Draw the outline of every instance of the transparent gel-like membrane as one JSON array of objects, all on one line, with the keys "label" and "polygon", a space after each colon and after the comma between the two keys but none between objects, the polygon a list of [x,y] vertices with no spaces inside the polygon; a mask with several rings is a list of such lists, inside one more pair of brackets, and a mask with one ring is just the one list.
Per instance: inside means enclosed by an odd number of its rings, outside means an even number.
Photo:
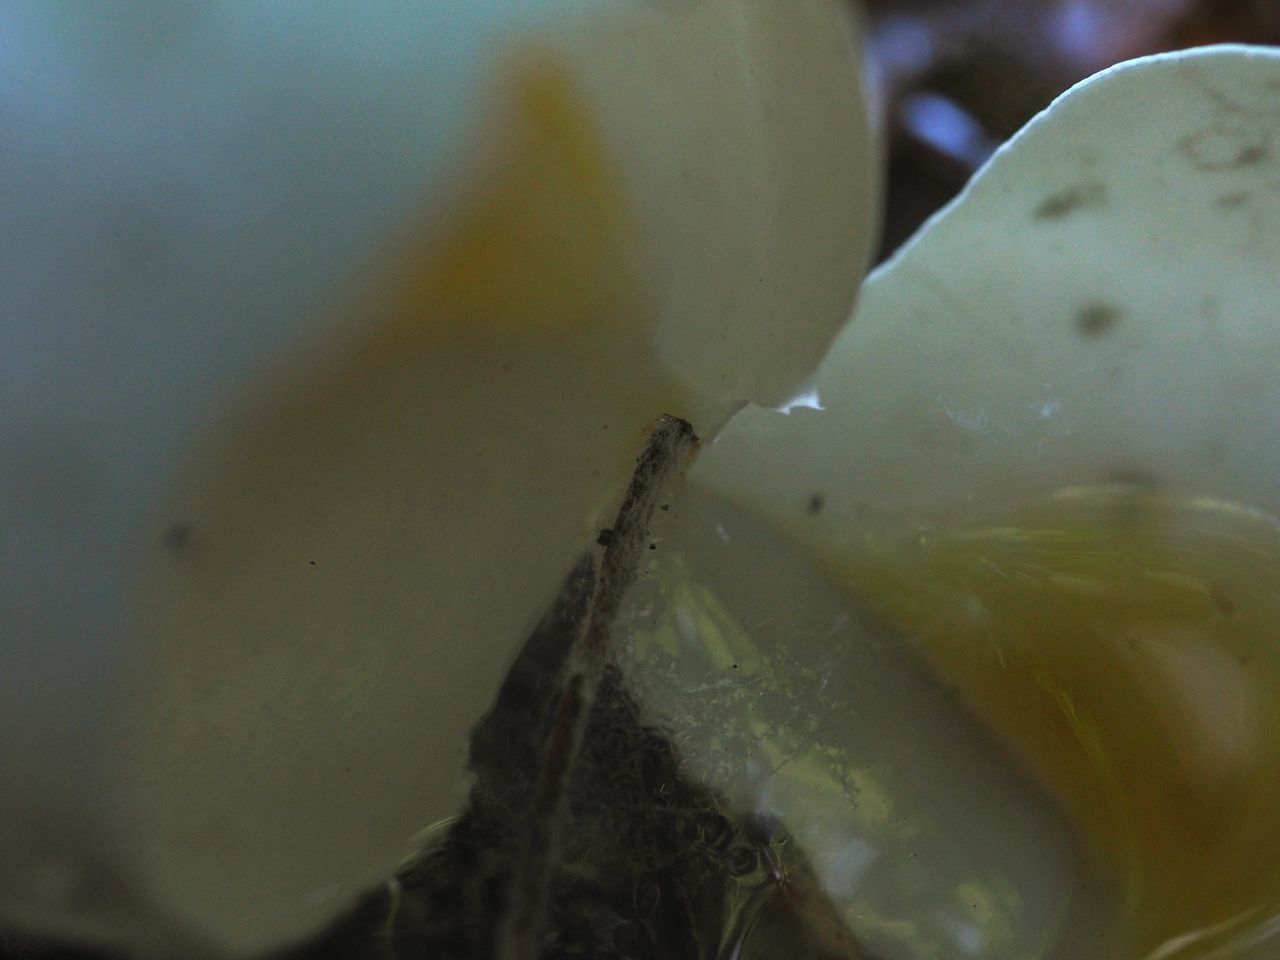
[{"label": "transparent gel-like membrane", "polygon": [[[849,532],[838,562],[816,561],[750,515],[697,492],[671,509],[680,516],[656,543],[652,577],[634,591],[624,625],[623,669],[640,700],[673,737],[690,776],[719,788],[740,816],[775,820],[783,826],[779,857],[811,869],[829,902],[867,957],[896,958],[1250,958],[1274,955],[1280,912],[1280,650],[1280,528],[1273,519],[1233,504],[1128,485],[1076,489],[947,522],[867,521]],[[773,956],[767,943],[747,937],[743,956]]]}]

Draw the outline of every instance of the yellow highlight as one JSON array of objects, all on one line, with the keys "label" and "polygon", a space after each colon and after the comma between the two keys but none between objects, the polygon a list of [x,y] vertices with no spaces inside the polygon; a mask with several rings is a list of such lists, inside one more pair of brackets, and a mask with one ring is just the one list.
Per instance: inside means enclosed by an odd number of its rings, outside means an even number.
[{"label": "yellow highlight", "polygon": [[1092,955],[1126,960],[1204,957],[1280,915],[1280,528],[1275,521],[1231,504],[1118,488],[1076,490],[1023,506],[995,523],[975,521],[891,536],[869,536],[857,558],[841,560],[839,574],[864,603],[911,638],[931,664],[1019,754],[1069,813],[1117,911],[1108,947]]},{"label": "yellow highlight", "polygon": [[623,203],[619,177],[598,135],[589,105],[576,89],[565,68],[548,55],[524,60],[504,88],[508,94],[497,113],[492,150],[479,152],[486,162],[463,183],[468,200],[455,209],[443,229],[437,229],[425,258],[416,244],[396,272],[402,279],[393,286],[392,326],[383,332],[394,340],[414,335],[425,324],[460,322],[503,327],[569,329],[599,320],[626,283]]}]

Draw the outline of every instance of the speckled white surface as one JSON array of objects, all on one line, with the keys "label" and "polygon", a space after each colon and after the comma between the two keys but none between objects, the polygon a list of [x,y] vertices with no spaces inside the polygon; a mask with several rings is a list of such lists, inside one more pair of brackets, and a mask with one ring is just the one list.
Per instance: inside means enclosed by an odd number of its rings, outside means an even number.
[{"label": "speckled white surface", "polygon": [[[1280,509],[1280,184],[1280,51],[1220,46],[1120,65],[1069,91],[996,155],[961,195],[867,283],[856,316],[838,339],[817,377],[822,412],[798,408],[788,418],[768,411],[745,410],[699,463],[696,476],[708,486],[798,525],[809,535],[837,541],[853,516],[865,510],[936,515],[1080,484],[1125,478],[1229,498],[1275,513]],[[827,498],[822,522],[806,522],[804,506],[816,491]]]}]

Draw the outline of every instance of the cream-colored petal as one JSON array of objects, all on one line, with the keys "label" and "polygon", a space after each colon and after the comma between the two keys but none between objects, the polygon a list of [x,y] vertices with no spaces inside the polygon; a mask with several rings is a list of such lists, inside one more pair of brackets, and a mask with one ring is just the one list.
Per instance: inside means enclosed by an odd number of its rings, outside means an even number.
[{"label": "cream-colored petal", "polygon": [[653,283],[661,316],[661,348],[668,364],[713,401],[777,406],[792,398],[808,379],[850,309],[876,239],[880,169],[871,140],[855,42],[853,6],[820,0],[705,0],[699,3],[659,5],[624,23],[577,36],[566,51],[596,101],[609,106],[601,115],[604,132],[625,170],[639,206],[639,262]]},{"label": "cream-colored petal", "polygon": [[[1223,496],[1275,512],[1280,506],[1280,333],[1276,253],[1280,248],[1280,53],[1269,49],[1220,47],[1123,64],[1070,90],[996,155],[961,196],[867,282],[855,319],[839,337],[818,376],[823,413],[744,411],[700,463],[698,477],[710,488],[781,517],[803,537],[833,538],[860,509],[937,515],[1075,484],[1136,479]],[[816,492],[827,498],[822,520],[809,522],[805,507]]]},{"label": "cream-colored petal", "polygon": [[[5,12],[4,220],[3,480],[6,670],[0,833],[0,913],[6,921],[143,949],[249,952],[314,931],[395,866],[419,829],[454,811],[463,797],[465,741],[521,640],[618,495],[652,417],[682,413],[709,431],[739,398],[784,395],[845,313],[865,246],[866,156],[855,64],[842,5],[818,0],[795,7],[770,0],[709,0],[635,19],[654,55],[679,47],[688,62],[630,63],[625,90],[604,49],[628,42],[630,28],[607,25],[608,2],[465,2],[317,17],[276,4],[233,3],[205,12],[146,7],[135,16],[94,17],[51,6]],[[799,283],[793,248],[762,254],[773,233],[809,237],[821,266],[801,286],[816,286],[775,365],[756,348],[703,374],[689,331],[715,328],[717,359],[759,333],[724,330],[737,312],[701,308],[737,295],[744,261],[775,303]],[[753,171],[742,187],[761,201],[717,195],[726,212],[698,206],[730,160]],[[708,88],[695,66],[722,67],[724,84]],[[835,152],[811,163],[792,146],[809,143]],[[831,192],[834,202],[793,208],[789,199]],[[850,190],[831,183],[835,168],[853,171]],[[682,136],[705,125],[710,140],[690,146]]]}]

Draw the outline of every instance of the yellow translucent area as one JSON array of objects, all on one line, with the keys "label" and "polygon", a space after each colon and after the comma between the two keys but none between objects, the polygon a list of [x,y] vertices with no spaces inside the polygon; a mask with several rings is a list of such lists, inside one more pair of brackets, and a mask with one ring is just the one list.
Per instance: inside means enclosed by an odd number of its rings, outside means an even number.
[{"label": "yellow translucent area", "polygon": [[1271,518],[1223,502],[1111,487],[1068,491],[991,518],[866,538],[853,559],[842,559],[840,574],[865,604],[909,636],[937,671],[1014,748],[1069,813],[1114,913],[1099,957],[1197,957],[1239,942],[1280,913],[1280,526]]},{"label": "yellow translucent area", "polygon": [[391,268],[396,275],[390,313],[396,320],[381,332],[384,340],[395,343],[444,322],[459,321],[493,326],[559,330],[601,320],[601,304],[625,281],[624,202],[618,174],[599,139],[589,104],[581,97],[564,67],[551,56],[526,58],[509,71],[482,162],[459,181],[455,192],[466,199],[452,204],[443,227],[427,240],[427,258],[416,243]]}]

